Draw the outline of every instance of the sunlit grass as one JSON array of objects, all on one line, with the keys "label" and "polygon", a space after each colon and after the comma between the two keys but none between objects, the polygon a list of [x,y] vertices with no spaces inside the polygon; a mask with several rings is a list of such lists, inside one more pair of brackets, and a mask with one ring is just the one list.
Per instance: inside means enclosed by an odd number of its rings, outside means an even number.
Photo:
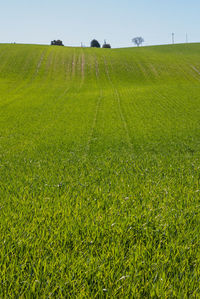
[{"label": "sunlit grass", "polygon": [[195,298],[200,297],[200,252],[199,248],[200,210],[200,44],[183,45],[112,50],[21,45],[0,45],[0,160],[1,183],[0,218],[0,297],[5,298],[63,298]]}]

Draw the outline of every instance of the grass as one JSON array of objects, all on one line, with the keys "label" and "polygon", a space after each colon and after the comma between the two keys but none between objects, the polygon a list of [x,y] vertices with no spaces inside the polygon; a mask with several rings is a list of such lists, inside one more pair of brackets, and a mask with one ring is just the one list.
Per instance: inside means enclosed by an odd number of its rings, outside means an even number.
[{"label": "grass", "polygon": [[0,216],[0,298],[198,298],[200,294],[200,109],[200,44],[179,45],[121,49],[96,49],[27,45],[0,45],[0,163],[1,183]]}]

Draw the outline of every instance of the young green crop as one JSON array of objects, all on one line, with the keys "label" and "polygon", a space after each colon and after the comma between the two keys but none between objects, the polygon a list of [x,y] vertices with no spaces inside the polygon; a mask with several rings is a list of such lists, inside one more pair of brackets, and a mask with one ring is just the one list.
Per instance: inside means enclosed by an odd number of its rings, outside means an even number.
[{"label": "young green crop", "polygon": [[1,183],[0,216],[0,297],[5,298],[194,298],[200,297],[200,235],[200,90],[200,44],[179,45],[123,49],[96,49],[27,45],[0,45],[0,165]]}]

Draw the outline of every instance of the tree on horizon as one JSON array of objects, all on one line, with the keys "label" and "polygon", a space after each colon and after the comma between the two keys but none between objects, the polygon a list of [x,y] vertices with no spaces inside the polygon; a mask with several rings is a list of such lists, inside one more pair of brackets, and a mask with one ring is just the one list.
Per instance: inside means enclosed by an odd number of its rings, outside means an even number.
[{"label": "tree on horizon", "polygon": [[99,47],[101,47],[99,43],[96,39],[93,39],[91,42],[91,47],[101,48]]},{"label": "tree on horizon", "polygon": [[145,40],[141,37],[136,37],[132,39],[132,42],[138,46],[138,48],[141,44],[142,46],[142,44],[144,41]]}]

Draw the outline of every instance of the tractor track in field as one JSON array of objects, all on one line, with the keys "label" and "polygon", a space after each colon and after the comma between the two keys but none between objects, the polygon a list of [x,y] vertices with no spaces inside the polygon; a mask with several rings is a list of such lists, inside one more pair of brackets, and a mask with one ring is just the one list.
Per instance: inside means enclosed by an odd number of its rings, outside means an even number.
[{"label": "tractor track in field", "polygon": [[99,71],[99,67],[97,58],[95,56],[95,73],[97,81],[98,83],[99,79],[99,75],[100,75]]},{"label": "tractor track in field", "polygon": [[149,81],[149,73],[148,75],[147,71],[141,62],[136,61],[136,64],[143,75],[145,80],[145,81]]},{"label": "tractor track in field", "polygon": [[179,70],[179,73],[181,73],[186,81],[189,82],[193,81],[192,80],[192,78],[191,75],[187,72],[189,71],[184,68],[183,67],[181,63],[176,63],[175,67],[176,65],[176,70]]},{"label": "tractor track in field", "polygon": [[160,78],[160,76],[156,68],[153,63],[149,63],[151,64],[148,64],[148,66],[150,69],[155,78],[158,79]]},{"label": "tractor track in field", "polygon": [[55,53],[52,51],[51,51],[48,56],[48,60],[46,62],[46,73],[49,75],[44,77],[47,78],[49,77],[47,76],[51,77],[53,72],[53,68],[55,59]]},{"label": "tractor track in field", "polygon": [[81,58],[81,87],[83,85],[85,78],[85,57],[84,53],[82,53]]},{"label": "tractor track in field", "polygon": [[66,65],[65,68],[65,80],[67,83],[70,78],[71,64],[70,60]]},{"label": "tractor track in field", "polygon": [[194,65],[190,65],[191,69],[194,71],[195,71],[196,74],[198,74],[197,78],[195,75],[195,77],[199,82],[200,80],[200,70],[197,69]]},{"label": "tractor track in field", "polygon": [[44,50],[41,55],[38,62],[34,73],[32,77],[31,78],[30,84],[31,83],[37,78],[35,77],[37,77],[40,70],[40,69],[45,57],[45,55],[47,52],[48,51]]},{"label": "tractor track in field", "polygon": [[75,52],[74,52],[72,60],[72,78],[74,78],[76,74],[76,56]]},{"label": "tractor track in field", "polygon": [[[99,113],[100,106],[103,96],[103,92],[101,87],[99,85],[100,91],[100,93],[98,97],[97,98],[93,120],[91,128],[88,139],[85,151],[85,155],[87,156],[88,152],[89,152],[92,140],[97,122],[98,113]],[[95,71],[97,83],[99,84],[99,67],[97,58],[95,56]]]},{"label": "tractor track in field", "polygon": [[107,76],[109,82],[113,90],[113,95],[117,103],[118,107],[118,109],[120,117],[122,124],[123,127],[126,134],[127,139],[127,143],[128,143],[130,148],[134,147],[133,146],[133,144],[131,140],[130,133],[130,132],[127,121],[124,114],[121,102],[121,97],[118,90],[114,84],[109,72],[108,63],[105,57],[104,58],[104,63],[105,69]]},{"label": "tractor track in field", "polygon": [[117,89],[115,89],[115,97],[117,100],[119,111],[120,117],[123,124],[124,129],[126,133],[128,142],[130,147],[134,147],[133,146],[130,135],[127,121],[124,115],[122,108],[121,102],[121,98]]},{"label": "tractor track in field", "polygon": [[81,76],[80,81],[79,92],[82,87],[84,83],[85,79],[85,56],[83,52],[79,55],[78,63],[80,68],[80,72]]},{"label": "tractor track in field", "polygon": [[102,91],[101,90],[99,97],[97,99],[94,115],[92,124],[91,131],[90,131],[86,147],[85,151],[87,156],[88,151],[89,152],[92,140],[94,133],[95,128],[97,123],[97,119],[99,111],[101,101],[103,97]]},{"label": "tractor track in field", "polygon": [[36,68],[35,77],[37,75],[40,69],[42,63],[44,59],[45,53],[47,51],[43,51],[43,53],[42,53]]},{"label": "tractor track in field", "polygon": [[71,62],[71,75],[70,77],[71,81],[75,83],[75,81],[77,78],[78,77],[79,79],[78,88],[76,83],[76,88],[77,92],[81,92],[80,91],[84,83],[85,79],[85,56],[83,52],[78,55],[77,56],[76,51],[74,51]]}]

